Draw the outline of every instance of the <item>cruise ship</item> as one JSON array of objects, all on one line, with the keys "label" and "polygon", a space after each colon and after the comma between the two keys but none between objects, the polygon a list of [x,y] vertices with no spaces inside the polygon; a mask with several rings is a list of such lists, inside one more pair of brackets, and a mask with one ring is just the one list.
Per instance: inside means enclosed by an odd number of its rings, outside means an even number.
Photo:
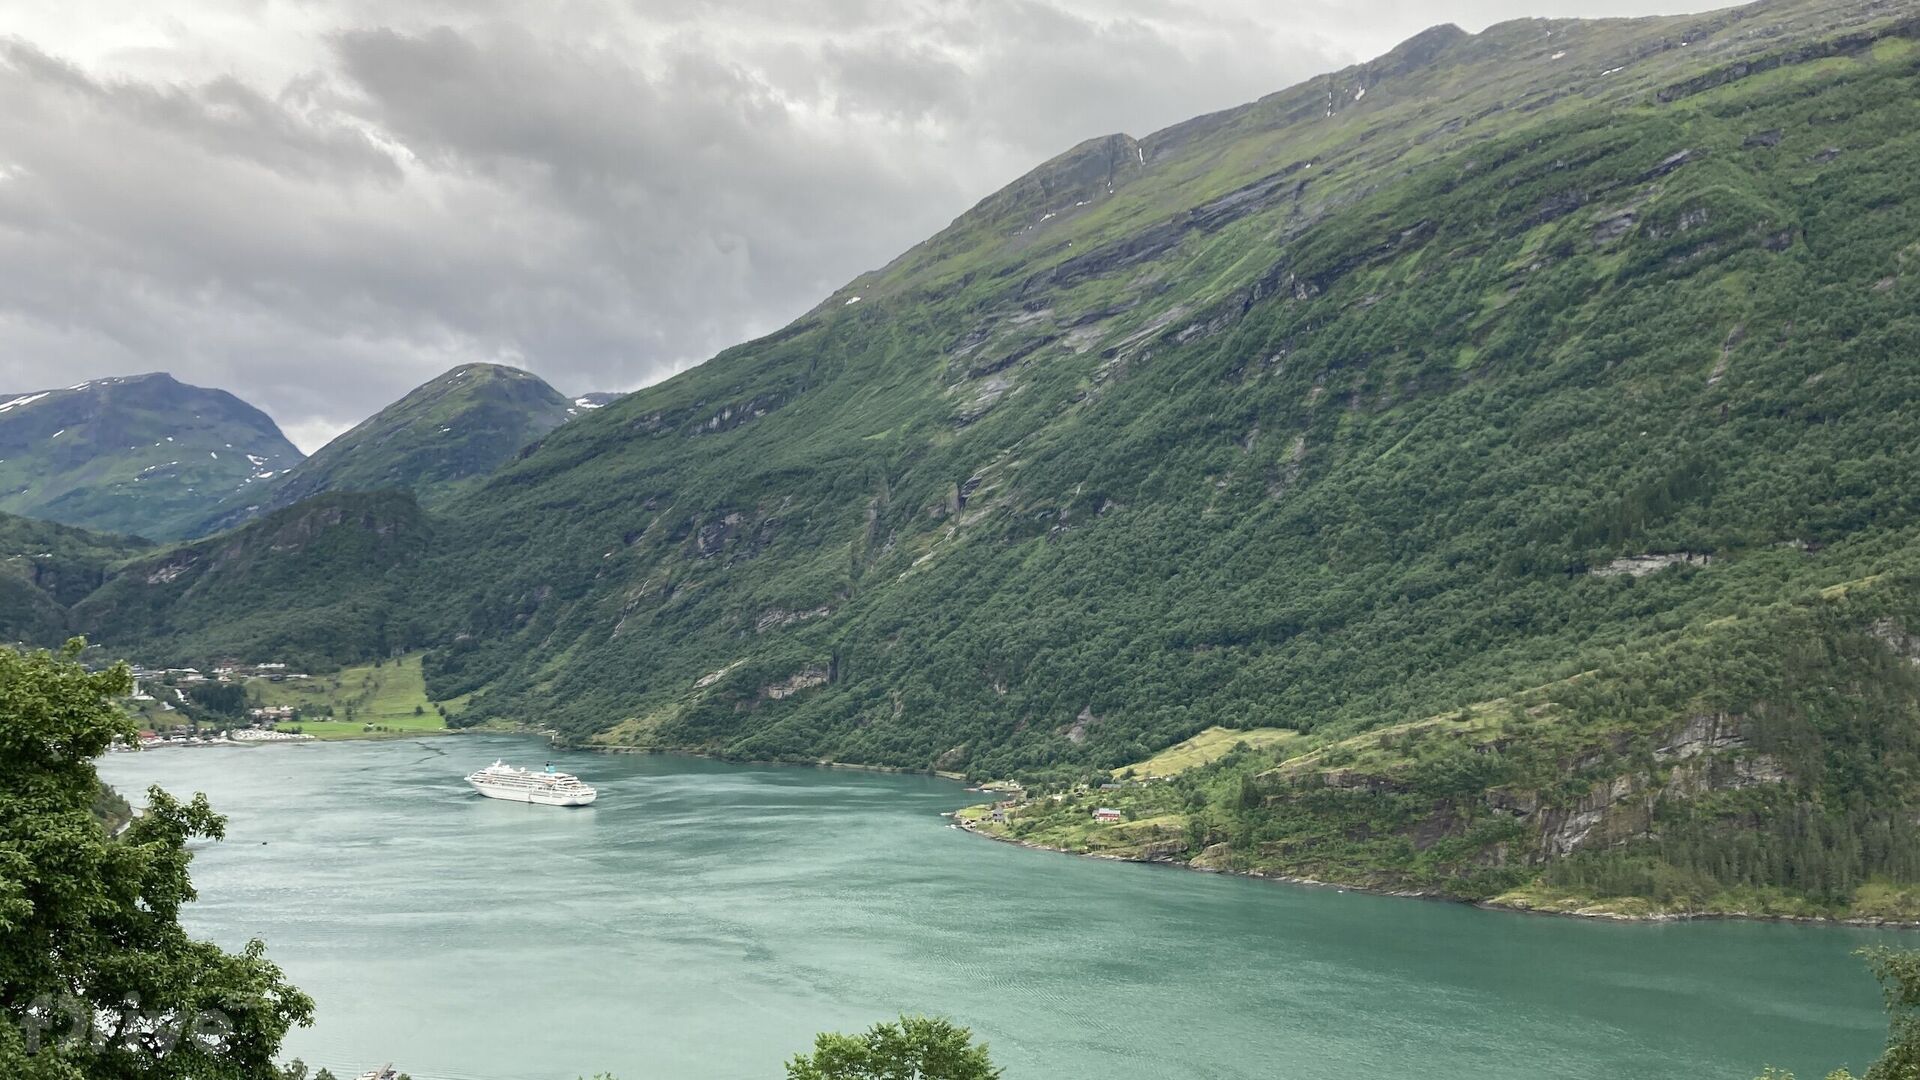
[{"label": "cruise ship", "polygon": [[490,798],[546,805],[567,806],[583,806],[593,803],[597,796],[596,790],[573,775],[559,772],[549,763],[543,773],[507,765],[498,759],[494,764],[471,774],[465,779],[481,794]]}]

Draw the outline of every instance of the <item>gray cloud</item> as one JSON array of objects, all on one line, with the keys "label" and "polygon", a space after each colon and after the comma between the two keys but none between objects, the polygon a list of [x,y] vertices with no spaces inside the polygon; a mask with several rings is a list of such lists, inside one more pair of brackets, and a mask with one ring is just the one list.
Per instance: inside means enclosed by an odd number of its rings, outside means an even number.
[{"label": "gray cloud", "polygon": [[265,407],[308,449],[448,366],[475,359],[525,365],[569,392],[641,386],[786,321],[859,272],[882,264],[1027,168],[1087,137],[1122,130],[1137,134],[1252,98],[1374,53],[1436,21],[1476,28],[1510,15],[1646,14],[1633,0],[1335,4],[1327,0],[1279,9],[1261,0],[591,0],[258,5],[250,0],[207,0],[161,18],[145,3],[111,0],[11,24],[20,37],[0,41],[0,391],[29,389],[155,368],[234,391]]}]

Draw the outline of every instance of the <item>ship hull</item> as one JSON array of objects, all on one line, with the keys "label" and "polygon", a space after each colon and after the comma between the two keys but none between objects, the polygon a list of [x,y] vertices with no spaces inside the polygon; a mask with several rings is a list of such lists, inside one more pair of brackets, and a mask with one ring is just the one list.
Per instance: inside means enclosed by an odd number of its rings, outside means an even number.
[{"label": "ship hull", "polygon": [[541,805],[566,806],[589,806],[597,796],[597,792],[575,793],[560,793],[522,788],[510,788],[477,783],[470,780],[470,785],[481,795],[495,799]]}]

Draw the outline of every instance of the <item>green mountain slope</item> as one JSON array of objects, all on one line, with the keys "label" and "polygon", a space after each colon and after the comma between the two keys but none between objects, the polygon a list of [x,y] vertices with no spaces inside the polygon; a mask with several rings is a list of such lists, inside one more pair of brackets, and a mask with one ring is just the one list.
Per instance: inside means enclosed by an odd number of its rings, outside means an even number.
[{"label": "green mountain slope", "polygon": [[109,566],[152,548],[150,543],[141,539],[93,533],[59,524],[0,514],[0,640],[49,647],[59,644],[74,631],[67,610],[99,587],[106,579]]},{"label": "green mountain slope", "polygon": [[[1070,835],[1147,856],[1482,896],[1518,888],[1592,898],[1673,891],[1684,909],[1747,889],[1823,912],[1868,909],[1859,888],[1920,878],[1908,822],[1920,808],[1908,755],[1920,467],[1920,201],[1920,4],[1793,0],[1683,18],[1505,23],[1477,36],[1439,27],[1378,60],[1143,138],[1094,139],[1051,161],[785,329],[557,428],[528,453],[436,509],[430,535],[298,597],[354,606],[388,647],[426,647],[434,697],[475,693],[466,718],[535,722],[582,741],[773,758],[824,758],[1062,781],[1125,766],[1208,728],[1288,728],[1300,738],[1130,792],[1164,836]],[[209,591],[191,617],[91,623],[130,646],[189,649],[255,601]],[[303,615],[305,648],[367,647]],[[1018,827],[1063,836],[1044,812]]]},{"label": "green mountain slope", "polygon": [[[1718,913],[1913,921],[1920,918],[1920,831],[1914,827],[1912,771],[1920,759],[1920,635],[1920,561],[1908,555],[1901,570],[1686,628],[1596,660],[1591,670],[1433,716],[1365,731],[1305,736],[1276,752],[1242,745],[1214,764],[1170,777],[1124,769],[1122,787],[1032,801],[974,827],[994,835],[1078,852],[1485,900],[1511,906],[1612,915]],[[1123,820],[1107,825],[1091,820],[1094,807],[1118,808]]]},{"label": "green mountain slope", "polygon": [[116,653],[137,651],[140,659],[156,663],[186,659],[267,658],[313,666],[386,656],[392,648],[388,625],[393,611],[380,595],[389,574],[418,558],[432,541],[433,529],[408,492],[330,493],[276,512],[236,530],[122,562],[111,568],[102,584],[70,607],[69,624]]},{"label": "green mountain slope", "polygon": [[487,474],[580,409],[543,381],[524,371],[491,363],[462,365],[425,384],[327,444],[308,459],[267,482],[239,491],[195,530],[199,533],[216,531],[329,491],[409,490],[427,504],[441,500]]},{"label": "green mountain slope", "polygon": [[0,402],[0,510],[105,531],[165,538],[182,536],[220,502],[293,466],[301,457],[268,416],[225,391],[188,386],[163,373],[102,379],[60,389],[8,396]]},{"label": "green mountain slope", "polygon": [[[1493,696],[1555,667],[1798,581],[1857,576],[1853,538],[1912,528],[1912,244],[1919,239],[1899,179],[1915,159],[1911,39],[1892,33],[1908,7],[1795,4],[1683,20],[1507,24],[1478,37],[1434,30],[1382,60],[1144,140],[1097,140],[1046,166],[786,330],[575,422],[449,512],[453,538],[422,579],[466,590],[440,634],[470,637],[432,670],[502,716],[537,712],[575,734],[719,749],[1015,771],[1069,760],[1118,765],[1212,724],[1365,725]],[[1589,574],[1619,558],[1674,553],[1714,559],[1643,578]],[[1694,94],[1684,88],[1728,63],[1748,75]]]}]

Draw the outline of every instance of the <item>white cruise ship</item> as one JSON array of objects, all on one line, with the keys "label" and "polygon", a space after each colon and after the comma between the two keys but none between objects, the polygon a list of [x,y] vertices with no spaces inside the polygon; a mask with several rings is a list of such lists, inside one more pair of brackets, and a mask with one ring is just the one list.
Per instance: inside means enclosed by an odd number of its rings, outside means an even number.
[{"label": "white cruise ship", "polygon": [[481,794],[490,798],[546,805],[567,806],[583,806],[593,803],[597,796],[596,790],[572,775],[555,771],[550,763],[543,772],[535,772],[497,762],[471,774],[465,779]]}]

